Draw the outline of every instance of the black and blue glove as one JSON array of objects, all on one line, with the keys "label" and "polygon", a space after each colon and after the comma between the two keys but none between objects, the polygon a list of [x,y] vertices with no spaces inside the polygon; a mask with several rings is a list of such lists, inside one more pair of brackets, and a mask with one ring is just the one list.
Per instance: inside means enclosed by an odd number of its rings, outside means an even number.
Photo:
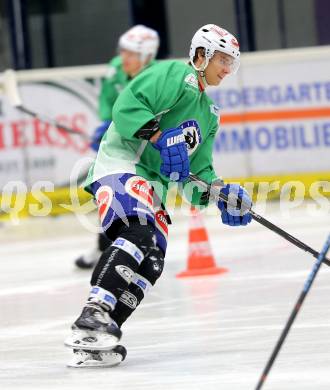
[{"label": "black and blue glove", "polygon": [[[222,200],[219,200],[218,207],[221,211],[221,218],[223,223],[227,225],[234,226],[238,226],[250,224],[252,217],[248,210],[252,207],[252,202],[250,196],[244,188],[237,184],[228,184],[219,191],[228,197],[228,203]],[[237,202],[238,199],[241,202]]]},{"label": "black and blue glove", "polygon": [[92,136],[90,144],[91,149],[92,149],[97,152],[99,148],[100,144],[101,141],[104,134],[107,130],[111,123],[111,120],[106,120],[108,121],[104,121],[101,125],[96,128]]},{"label": "black and blue glove", "polygon": [[160,151],[160,156],[162,161],[160,169],[160,173],[168,177],[173,181],[184,181],[189,175],[189,160],[187,148],[184,135],[180,128],[174,128],[163,131],[158,140],[153,145],[156,149]]}]

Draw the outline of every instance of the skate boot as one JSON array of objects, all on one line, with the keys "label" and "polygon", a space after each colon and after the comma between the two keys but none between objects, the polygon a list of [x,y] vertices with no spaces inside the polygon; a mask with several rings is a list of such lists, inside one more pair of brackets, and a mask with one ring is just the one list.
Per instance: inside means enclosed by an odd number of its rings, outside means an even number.
[{"label": "skate boot", "polygon": [[78,268],[83,269],[92,269],[97,263],[102,253],[98,248],[94,249],[88,253],[79,257],[75,260],[75,264]]},{"label": "skate boot", "polygon": [[74,349],[95,350],[99,351],[111,349],[117,345],[122,335],[121,331],[117,325],[110,317],[107,311],[105,311],[102,307],[95,303],[88,303],[84,308],[81,314],[72,326],[72,335],[65,340],[65,345]]},{"label": "skate boot", "polygon": [[116,345],[113,349],[102,351],[97,351],[95,350],[91,351],[78,349],[74,349],[72,358],[67,365],[68,367],[81,368],[106,367],[110,367],[115,366],[121,363],[126,358],[127,352],[125,347],[121,345]]}]

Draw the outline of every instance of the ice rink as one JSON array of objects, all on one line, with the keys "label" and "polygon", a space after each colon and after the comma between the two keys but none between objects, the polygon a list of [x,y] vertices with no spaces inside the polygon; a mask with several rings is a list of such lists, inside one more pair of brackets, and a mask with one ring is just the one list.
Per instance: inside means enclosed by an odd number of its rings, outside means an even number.
[{"label": "ice rink", "polygon": [[[255,222],[245,228],[224,227],[217,216],[204,216],[217,264],[228,268],[228,273],[218,276],[177,279],[175,275],[186,268],[188,225],[190,219],[177,213],[173,218],[166,267],[161,279],[123,329],[124,335],[122,342],[128,350],[127,358],[119,367],[96,369],[70,369],[66,367],[69,351],[62,345],[71,324],[80,312],[89,290],[89,271],[76,270],[72,261],[94,245],[95,237],[83,227],[73,215],[54,218],[25,219],[17,227],[8,222],[2,224],[0,253],[1,259],[0,290],[1,303],[0,322],[1,354],[0,389],[50,389],[137,390],[142,389],[209,390],[250,390],[254,388],[314,263],[314,258]],[[265,390],[330,390],[330,268],[323,266],[309,295],[264,386]],[[330,213],[311,213],[312,204],[298,208],[289,215],[279,213],[279,204],[275,203],[267,208],[263,215],[315,249],[320,250],[330,230]]]}]

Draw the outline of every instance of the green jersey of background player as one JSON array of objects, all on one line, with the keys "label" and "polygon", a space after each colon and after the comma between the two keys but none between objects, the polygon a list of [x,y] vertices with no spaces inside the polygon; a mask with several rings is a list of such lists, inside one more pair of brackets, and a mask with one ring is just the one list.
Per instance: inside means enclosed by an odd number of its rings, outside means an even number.
[{"label": "green jersey of background player", "polygon": [[99,116],[102,121],[112,121],[112,109],[119,94],[134,77],[146,67],[153,64],[159,47],[159,40],[158,33],[154,30],[142,25],[137,25],[130,29],[119,38],[118,46],[120,54],[109,61],[107,74],[102,83],[101,90],[99,97]]},{"label": "green jersey of background player", "polygon": [[[72,334],[65,343],[75,351],[79,347],[83,352],[74,352],[71,366],[109,366],[120,363],[126,355],[125,347],[117,345],[122,335],[121,326],[134,311],[149,290],[155,283],[162,273],[167,241],[167,224],[169,220],[165,209],[159,199],[166,199],[166,191],[170,181],[178,181],[184,187],[189,186],[189,171],[211,184],[218,179],[212,165],[212,149],[215,135],[218,128],[218,110],[204,92],[206,85],[219,85],[226,76],[237,71],[239,64],[239,46],[234,36],[218,26],[210,24],[199,29],[192,39],[189,65],[176,61],[164,61],[146,70],[135,78],[118,97],[113,110],[113,121],[106,135],[102,140],[95,163],[91,169],[86,184],[93,193],[97,202],[103,229],[113,243],[102,255],[92,275],[90,294],[81,314],[72,326]],[[248,208],[243,213],[219,200],[217,204],[221,212],[222,222],[232,226],[246,225],[252,220]],[[240,185],[228,184],[219,189],[224,195],[241,199],[245,205],[251,205],[250,197]],[[193,204],[208,204],[207,195],[192,191],[188,200]]]}]

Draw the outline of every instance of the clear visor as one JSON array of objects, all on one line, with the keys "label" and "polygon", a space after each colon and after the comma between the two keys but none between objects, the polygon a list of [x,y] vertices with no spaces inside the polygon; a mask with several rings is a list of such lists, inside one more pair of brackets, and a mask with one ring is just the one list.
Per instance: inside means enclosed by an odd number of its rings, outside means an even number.
[{"label": "clear visor", "polygon": [[240,64],[240,60],[229,55],[221,52],[216,52],[215,57],[214,55],[214,60],[217,61],[223,66],[227,68],[229,73],[232,74],[236,74],[239,68]]}]

